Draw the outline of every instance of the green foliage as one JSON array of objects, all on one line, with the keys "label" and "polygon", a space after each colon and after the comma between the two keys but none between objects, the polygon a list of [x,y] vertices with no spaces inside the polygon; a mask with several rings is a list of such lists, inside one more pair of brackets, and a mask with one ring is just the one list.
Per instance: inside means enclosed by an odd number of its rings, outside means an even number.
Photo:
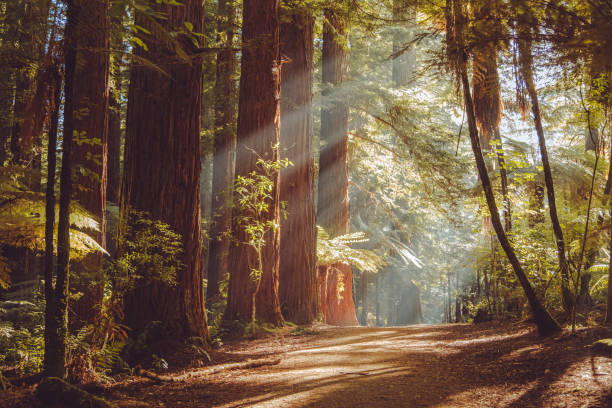
[{"label": "green foliage", "polygon": [[137,281],[144,279],[148,281],[154,280],[163,282],[169,285],[176,285],[176,273],[185,265],[181,260],[183,249],[181,236],[172,230],[168,224],[158,220],[151,220],[148,213],[130,210],[117,245],[120,249],[118,256],[108,264],[107,272],[113,285],[112,289],[115,296],[120,296],[128,290],[132,288]]},{"label": "green foliage", "polygon": [[43,325],[44,301],[39,293],[35,293],[33,301],[6,301],[0,302],[0,366],[13,367],[19,374],[31,374],[40,370],[44,356]]},{"label": "green foliage", "polygon": [[386,265],[384,259],[371,250],[351,248],[351,245],[367,242],[368,240],[363,232],[350,233],[333,238],[321,227],[317,225],[317,264],[323,266],[329,266],[337,263],[341,263],[354,266],[365,272],[376,273]]},{"label": "green foliage", "polygon": [[250,279],[258,283],[262,274],[262,250],[266,243],[265,239],[268,232],[278,228],[277,221],[269,217],[270,206],[274,204],[275,199],[272,195],[275,188],[273,175],[281,169],[292,164],[286,159],[275,161],[266,161],[260,158],[256,161],[257,169],[253,171],[247,176],[238,176],[234,181],[234,204],[238,210],[238,214],[234,221],[245,234],[246,241],[238,243],[252,247],[257,257],[250,265]]},{"label": "green foliage", "polygon": [[[39,177],[35,171],[15,166],[0,167],[0,246],[5,246],[29,249],[36,253],[43,253],[45,249],[45,197],[43,193],[33,192],[26,185],[25,181],[30,177]],[[79,258],[91,252],[107,253],[89,234],[99,231],[99,222],[86,211],[78,203],[72,202],[70,210],[70,220],[71,258]],[[8,277],[10,272],[7,260],[0,253],[0,287],[6,287],[10,283]],[[54,249],[57,250],[57,226],[54,237]],[[59,206],[55,207],[57,221],[58,219]]]}]

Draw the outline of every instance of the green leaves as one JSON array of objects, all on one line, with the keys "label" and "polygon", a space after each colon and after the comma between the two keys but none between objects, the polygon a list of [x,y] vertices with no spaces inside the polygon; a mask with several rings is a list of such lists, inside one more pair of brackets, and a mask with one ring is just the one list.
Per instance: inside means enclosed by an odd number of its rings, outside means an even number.
[{"label": "green leaves", "polygon": [[185,266],[181,260],[183,252],[183,247],[181,235],[173,231],[169,225],[159,220],[151,219],[149,213],[130,210],[124,222],[124,230],[121,235],[119,245],[121,249],[121,255],[110,263],[107,272],[116,283],[115,288],[120,294],[132,287],[140,279],[160,281],[172,286],[176,284],[176,273]]},{"label": "green leaves", "polygon": [[339,236],[332,239],[326,231],[321,227],[317,225],[317,261],[318,265],[325,266],[341,263],[354,266],[365,272],[376,273],[386,265],[385,260],[373,251],[364,249],[357,249],[351,248],[351,244],[363,243],[369,241],[363,232],[357,232]]}]

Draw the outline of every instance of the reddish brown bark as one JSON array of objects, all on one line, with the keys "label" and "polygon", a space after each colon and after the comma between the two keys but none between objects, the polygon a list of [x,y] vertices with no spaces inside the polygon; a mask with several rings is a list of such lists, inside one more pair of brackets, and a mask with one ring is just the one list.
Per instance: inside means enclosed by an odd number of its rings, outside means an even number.
[{"label": "reddish brown bark", "polygon": [[[23,65],[16,71],[15,85],[14,122],[12,130],[11,144],[12,160],[16,164],[40,170],[40,148],[42,127],[36,132],[31,128],[22,133],[22,128],[26,121],[41,122],[40,116],[44,114],[45,106],[32,100],[37,92],[36,72],[41,69],[44,55],[44,47],[46,40],[46,32],[49,1],[38,2],[20,2],[16,7],[21,9],[24,14],[19,28],[18,41],[18,52],[23,60]],[[40,176],[37,182],[30,187],[40,190]]]},{"label": "reddish brown bark", "polygon": [[[256,160],[274,161],[278,160],[280,75],[279,56],[279,0],[245,0],[243,6],[243,47],[239,99],[239,106],[236,157],[236,176],[248,177],[252,171],[257,171]],[[256,258],[255,251],[243,242],[248,240],[242,227],[233,221],[233,235],[239,244],[230,247],[230,277],[227,308],[223,319],[229,321],[250,321],[253,313],[252,295],[256,293],[256,320],[278,325],[283,323],[278,296],[279,236],[279,229],[270,229],[266,235],[262,254],[263,264],[261,281],[259,285],[249,278],[251,268],[257,267],[248,261]],[[279,191],[278,186],[279,176],[277,171],[272,177],[274,186],[265,221],[271,220],[279,224]],[[235,221],[239,214],[236,209],[233,217]]]},{"label": "reddish brown bark", "polygon": [[[349,108],[339,91],[347,76],[347,52],[345,48],[346,34],[346,23],[344,17],[337,12],[327,9],[325,13],[326,22],[324,27],[322,56],[323,62],[322,79],[327,88],[323,93],[325,100],[324,106],[321,111],[321,139],[322,145],[319,164],[318,200],[317,211],[317,222],[330,233],[332,237],[348,233],[350,224],[348,185],[349,178],[348,167],[348,128]],[[340,325],[356,325],[357,323],[352,293],[352,273],[350,265],[338,264],[327,269],[327,293],[320,296],[326,303],[322,308],[325,312],[326,323]]]},{"label": "reddish brown bark", "polygon": [[[74,103],[75,113],[74,126],[75,134],[72,145],[74,172],[74,199],[100,222],[100,231],[89,233],[102,247],[106,247],[106,199],[109,102],[109,70],[110,62],[109,43],[110,37],[109,0],[87,0],[80,3],[82,10],[76,28],[79,41],[77,52],[77,63],[74,78]],[[73,262],[74,291],[84,294],[71,305],[71,328],[95,323],[100,313],[103,293],[103,254],[94,253],[77,262]]]},{"label": "reddish brown bark", "polygon": [[108,135],[107,140],[108,144],[107,167],[107,201],[115,203],[119,203],[120,187],[121,174],[120,169],[121,147],[121,117],[120,112],[121,106],[116,96],[111,95],[109,101],[109,112]]},{"label": "reddish brown bark", "polygon": [[[197,337],[207,340],[208,334],[204,306],[202,260],[200,234],[201,230],[199,185],[200,165],[200,125],[202,86],[202,64],[200,58],[193,58],[189,61],[180,58],[176,52],[177,43],[169,42],[167,36],[154,29],[150,18],[136,12],[135,23],[161,36],[144,36],[149,52],[137,46],[134,51],[138,56],[146,58],[162,70],[134,63],[131,69],[131,77],[128,100],[127,127],[123,178],[121,194],[121,222],[128,220],[128,209],[147,212],[152,219],[163,221],[182,236],[183,249],[182,260],[185,266],[176,272],[176,286],[171,287],[158,281],[139,280],[135,288],[124,297],[125,323],[137,332],[154,321],[160,321],[164,327],[163,334],[175,340]],[[195,32],[203,32],[203,9],[201,0],[183,0],[181,6],[150,3],[156,11],[165,13],[166,18],[160,18],[155,21],[169,31],[183,31],[186,22],[191,23]]]},{"label": "reddish brown bark", "polygon": [[316,234],[314,188],[314,157],[312,143],[313,37],[314,19],[309,10],[295,9],[285,9],[280,31],[280,44],[281,54],[289,60],[283,65],[281,85],[281,131],[280,140],[281,156],[290,160],[294,165],[281,170],[280,193],[281,202],[285,202],[286,217],[281,217],[280,259],[279,274],[280,278],[279,295],[283,317],[296,324],[307,324],[316,319],[318,312],[318,304],[316,278]]},{"label": "reddish brown bark", "polygon": [[217,53],[217,78],[215,86],[216,103],[215,108],[215,129],[213,167],[211,223],[207,278],[208,285],[206,294],[208,301],[220,295],[219,281],[227,278],[228,270],[228,258],[230,246],[230,240],[226,233],[231,229],[231,218],[232,212],[231,205],[232,183],[234,172],[234,158],[236,141],[235,130],[235,115],[234,100],[235,87],[233,77],[236,61],[235,53],[232,51],[234,34],[233,27],[235,20],[235,7],[231,1],[225,0],[220,0],[218,13],[221,18],[218,29],[225,34],[225,49]]}]

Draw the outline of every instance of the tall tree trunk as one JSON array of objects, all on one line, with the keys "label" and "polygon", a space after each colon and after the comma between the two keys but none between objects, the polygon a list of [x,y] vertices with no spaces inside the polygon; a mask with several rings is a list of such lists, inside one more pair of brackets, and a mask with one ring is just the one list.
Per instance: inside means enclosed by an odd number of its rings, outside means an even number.
[{"label": "tall tree trunk", "polygon": [[465,19],[461,0],[447,0],[447,21],[452,30],[447,30],[447,40],[449,44],[449,54],[453,59],[463,90],[465,106],[467,113],[471,146],[491,217],[491,221],[499,242],[507,256],[529,302],[534,320],[540,335],[549,335],[560,330],[559,326],[542,305],[536,295],[507,237],[500,219],[487,170],[481,149],[473,103],[471,95],[466,65],[467,59],[463,43],[463,26]]},{"label": "tall tree trunk", "polygon": [[121,105],[116,95],[110,95],[109,102],[109,110],[108,133],[107,140],[108,144],[107,167],[107,184],[106,197],[107,201],[118,204],[119,202],[121,174],[120,168],[121,156],[121,141],[122,137],[121,128]]},{"label": "tall tree trunk", "polygon": [[146,58],[164,71],[137,64],[132,65],[129,91],[123,180],[121,194],[121,222],[128,222],[130,210],[146,212],[153,219],[165,222],[182,237],[183,251],[181,258],[183,265],[176,273],[176,287],[157,281],[152,282],[140,280],[124,298],[125,321],[136,333],[155,321],[160,321],[165,328],[164,334],[176,340],[197,337],[209,340],[204,305],[201,241],[200,196],[199,192],[202,77],[201,58],[193,58],[188,61],[180,57],[176,50],[182,43],[169,41],[167,35],[154,28],[158,24],[170,31],[181,31],[189,22],[197,34],[203,31],[203,8],[201,0],[185,0],[178,6],[151,3],[154,10],[166,15],[151,22],[151,18],[136,12],[135,23],[154,33],[143,37],[149,51],[136,46],[134,51],[140,58]]},{"label": "tall tree trunk", "polygon": [[[122,14],[113,16],[110,22],[110,29],[111,33],[110,42],[111,53],[113,55],[110,71],[110,78],[113,86],[109,94],[109,107],[108,132],[107,141],[108,145],[107,166],[107,182],[106,197],[107,201],[114,203],[118,205],[120,201],[121,167],[122,125],[122,105],[121,101],[125,91],[125,82],[123,78],[125,69],[123,58],[117,55],[126,51],[124,34],[123,21],[125,17],[126,10],[122,9]],[[114,247],[114,243],[115,237],[112,243],[106,242],[108,246]],[[107,232],[107,241],[109,240],[109,232]]]},{"label": "tall tree trunk", "polygon": [[[349,180],[348,163],[348,130],[349,110],[348,105],[341,91],[342,85],[347,80],[346,21],[343,15],[333,9],[326,9],[324,15],[326,20],[323,28],[322,71],[322,81],[326,88],[323,93],[325,101],[321,111],[321,137],[322,147],[320,152],[317,215],[317,223],[327,230],[332,237],[349,233],[350,227],[350,219],[348,185]],[[325,312],[325,319],[328,324],[341,325],[358,325],[352,293],[352,271],[349,265],[339,263],[327,268],[327,273],[332,275],[327,278],[327,295],[322,297],[326,299],[327,304],[323,308]]]},{"label": "tall tree trunk", "polygon": [[[566,257],[564,236],[557,213],[556,202],[552,175],[541,118],[538,97],[535,85],[533,71],[533,61],[531,40],[527,36],[526,39],[519,40],[519,60],[521,75],[525,83],[531,101],[533,117],[538,138],[540,153],[544,175],[550,215],[557,246],[559,266],[562,280],[562,301],[566,311],[571,311],[575,304],[569,285],[569,265]],[[520,18],[518,23],[521,24]]]},{"label": "tall tree trunk", "polygon": [[[45,47],[47,31],[47,20],[49,8],[49,0],[36,1],[23,1],[18,3],[24,14],[19,31],[18,39],[19,43],[18,50],[26,65],[16,71],[14,114],[14,119],[11,142],[11,148],[14,163],[23,166],[40,170],[40,160],[41,132],[30,131],[22,132],[23,121],[30,120],[33,115],[40,116],[45,108],[40,104],[36,104],[37,109],[32,111],[31,103],[37,89],[36,73],[42,69],[42,64],[45,53]],[[40,176],[37,181],[31,186],[40,189]]]},{"label": "tall tree trunk", "polygon": [[77,27],[81,11],[75,0],[69,0],[67,6],[67,18],[64,36],[64,56],[65,66],[63,142],[62,164],[60,178],[59,212],[57,242],[57,264],[54,294],[50,300],[52,311],[47,315],[54,321],[51,325],[46,327],[45,342],[44,372],[46,376],[63,378],[66,374],[65,364],[66,356],[66,343],[68,331],[67,320],[69,285],[70,231],[70,204],[72,192],[72,143],[75,123],[74,82],[75,75],[78,39]]},{"label": "tall tree trunk", "polygon": [[283,9],[285,16],[281,18],[280,41],[281,54],[290,61],[282,67],[281,96],[281,123],[280,146],[281,155],[292,162],[293,166],[281,170],[280,193],[280,201],[286,203],[286,217],[281,217],[280,242],[279,295],[283,317],[297,324],[307,324],[316,319],[318,312],[318,300],[316,278],[316,234],[314,188],[314,164],[312,120],[313,64],[314,17],[308,10],[295,7]]},{"label": "tall tree trunk", "polygon": [[[279,125],[280,70],[279,45],[279,0],[245,0],[243,4],[243,19],[241,76],[240,82],[236,158],[236,176],[249,177],[253,171],[258,172],[257,159],[271,162],[278,161]],[[250,277],[251,268],[257,266],[248,262],[256,257],[255,250],[246,243],[248,237],[243,227],[235,221],[240,214],[238,208],[233,215],[233,236],[239,243],[230,247],[230,277],[227,308],[224,315],[225,321],[250,321],[254,316],[259,321],[279,325],[283,323],[278,295],[279,239],[280,235],[277,227],[269,229],[264,238],[265,244],[262,250],[261,278],[259,282],[253,281]],[[277,226],[280,222],[279,193],[279,175],[276,171],[272,176],[273,189],[269,192],[270,198],[268,211],[263,222],[273,221]]]},{"label": "tall tree trunk", "polygon": [[208,301],[219,296],[220,291],[219,282],[227,278],[229,272],[228,263],[228,258],[230,247],[230,239],[227,233],[231,230],[232,202],[232,184],[235,163],[234,158],[236,145],[235,122],[235,84],[233,77],[236,64],[236,59],[233,49],[235,16],[236,10],[232,0],[219,0],[218,13],[220,19],[218,25],[218,30],[225,38],[224,43],[225,49],[217,53],[217,77],[215,87],[215,125],[213,167],[211,219],[210,239],[207,274],[207,289],[206,296]]},{"label": "tall tree trunk", "polygon": [[61,89],[62,81],[58,63],[54,86],[53,105],[49,107],[52,112],[50,122],[48,134],[47,166],[47,182],[45,199],[46,203],[45,210],[45,257],[44,268],[45,290],[45,330],[44,335],[45,353],[43,365],[45,370],[55,365],[53,353],[46,350],[57,350],[56,338],[53,337],[57,330],[56,321],[54,317],[55,309],[55,293],[53,281],[55,264],[54,255],[55,206],[56,202],[55,191],[57,156],[57,142],[59,119],[59,114],[61,99]]},{"label": "tall tree trunk", "polygon": [[[110,0],[84,0],[79,5],[87,11],[81,13],[76,28],[79,41],[76,60],[80,61],[75,70],[73,94],[75,111],[80,113],[74,119],[75,138],[72,148],[74,158],[72,162],[75,169],[74,188],[74,199],[99,221],[99,231],[91,232],[91,236],[104,248],[106,248],[106,198],[109,112],[110,36],[110,21],[108,15]],[[72,303],[70,324],[72,328],[79,328],[88,324],[94,324],[100,316],[104,285],[103,255],[97,251],[72,264],[73,291],[83,293]]]},{"label": "tall tree trunk", "polygon": [[367,319],[367,311],[368,279],[368,274],[366,271],[362,271],[361,282],[361,303],[362,307],[361,314],[361,324],[365,326],[369,325],[368,324]]},{"label": "tall tree trunk", "polygon": [[5,166],[8,157],[9,143],[12,130],[12,120],[14,96],[14,70],[10,67],[3,64],[0,68],[0,166]]}]

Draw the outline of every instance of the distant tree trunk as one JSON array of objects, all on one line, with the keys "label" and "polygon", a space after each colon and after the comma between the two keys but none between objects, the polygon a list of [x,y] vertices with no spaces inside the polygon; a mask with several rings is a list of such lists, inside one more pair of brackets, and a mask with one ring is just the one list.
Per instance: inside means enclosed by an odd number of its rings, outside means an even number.
[{"label": "distant tree trunk", "polygon": [[[87,11],[80,14],[76,30],[79,38],[79,44],[76,60],[80,61],[75,70],[73,94],[75,111],[79,113],[74,118],[75,139],[72,147],[75,176],[73,183],[75,189],[73,198],[99,221],[100,231],[89,233],[102,247],[106,249],[106,204],[107,168],[109,116],[110,22],[108,15],[110,0],[84,0],[79,6]],[[70,327],[76,329],[88,324],[94,324],[100,316],[104,285],[103,255],[97,251],[72,264],[73,278],[73,291],[84,295],[74,301],[71,307]]]},{"label": "distant tree trunk", "polygon": [[[31,130],[22,134],[22,126],[25,120],[31,120],[33,116],[41,116],[45,109],[40,103],[36,103],[36,109],[32,110],[32,98],[36,95],[37,82],[36,73],[42,70],[42,64],[45,53],[46,33],[46,20],[48,16],[49,4],[48,0],[38,1],[25,1],[18,3],[24,14],[19,28],[18,41],[18,50],[26,65],[20,69],[16,70],[15,85],[14,121],[12,130],[11,149],[13,156],[13,163],[40,171],[40,162],[41,130],[37,131]],[[31,186],[36,191],[40,191],[40,177]]]},{"label": "distant tree trunk", "polygon": [[[121,128],[122,114],[121,116],[122,109],[121,98],[124,93],[123,68],[122,61],[117,58],[112,65],[110,73],[114,87],[109,94],[109,105],[108,134],[107,141],[108,145],[107,166],[107,182],[106,197],[107,201],[114,203],[118,205],[120,201],[121,163],[122,127]],[[111,52],[120,52],[125,51],[123,28],[123,15],[111,17],[111,24],[110,29],[111,33],[110,42]],[[109,233],[107,233],[107,246],[109,243]],[[114,237],[112,245],[114,247]]]},{"label": "distant tree trunk", "polygon": [[312,118],[314,18],[308,10],[296,8],[284,10],[280,32],[280,53],[289,61],[282,67],[281,94],[281,115],[280,154],[294,165],[280,171],[280,200],[285,203],[286,218],[281,216],[280,242],[279,295],[283,317],[296,324],[308,324],[316,319],[318,312],[318,300],[316,278],[316,234],[314,188],[314,163]]},{"label": "distant tree trunk", "polygon": [[231,229],[232,206],[231,208],[232,184],[235,163],[234,158],[236,145],[235,122],[235,83],[233,78],[236,62],[235,54],[232,50],[234,37],[235,12],[235,6],[231,0],[220,0],[218,7],[219,22],[218,31],[225,35],[225,49],[217,53],[217,75],[215,87],[215,124],[211,216],[210,241],[207,274],[207,290],[206,295],[208,301],[220,295],[219,281],[226,279],[229,272],[228,263],[228,258],[230,247],[230,240],[227,234]]},{"label": "distant tree trunk", "polygon": [[544,187],[539,182],[534,180],[528,183],[529,199],[529,207],[530,213],[528,219],[528,224],[531,229],[536,225],[544,222],[544,217],[541,212],[543,208],[544,202],[544,197],[545,191]]},{"label": "distant tree trunk", "polygon": [[[322,80],[327,89],[322,93],[325,101],[321,111],[321,139],[322,145],[320,154],[318,191],[317,222],[333,237],[350,233],[350,219],[348,185],[349,180],[348,163],[348,131],[349,109],[346,99],[342,92],[342,84],[347,80],[347,53],[344,42],[346,41],[346,19],[338,12],[327,8],[324,14],[326,20],[323,31],[322,67]],[[325,319],[328,324],[339,325],[358,325],[352,291],[352,271],[349,265],[339,263],[327,268],[330,275],[327,279],[326,298]]]},{"label": "distant tree trunk", "polygon": [[121,153],[121,140],[122,136],[121,131],[121,105],[115,95],[111,95],[109,99],[109,110],[108,133],[107,141],[108,143],[107,170],[107,188],[106,195],[107,201],[117,204],[119,203],[121,173],[120,169]]},{"label": "distant tree trunk", "polygon": [[368,273],[363,270],[361,280],[361,302],[362,306],[361,315],[361,324],[367,327],[367,295],[368,277]]},{"label": "distant tree trunk", "polygon": [[380,313],[379,292],[379,287],[380,273],[378,273],[377,275],[376,273],[375,288],[375,292],[376,312],[376,327],[380,326]]},{"label": "distant tree trunk", "polygon": [[176,31],[184,30],[187,22],[193,25],[193,32],[200,33],[203,28],[203,9],[201,0],[183,0],[180,6],[161,4],[151,4],[155,11],[165,13],[166,17],[151,21],[151,17],[136,12],[135,23],[154,33],[143,37],[149,51],[139,47],[134,47],[134,53],[154,63],[165,72],[137,63],[132,64],[128,100],[127,127],[123,178],[121,194],[121,223],[128,222],[130,210],[146,212],[152,219],[163,221],[182,236],[183,252],[181,259],[184,265],[176,274],[177,285],[172,287],[160,282],[138,281],[135,288],[124,297],[125,322],[137,333],[155,321],[160,321],[165,328],[162,335],[179,340],[197,336],[208,342],[208,332],[204,307],[202,260],[199,177],[200,173],[200,144],[202,81],[202,66],[200,58],[193,58],[189,61],[184,60],[175,50],[182,43],[169,43],[167,36],[153,27],[159,23],[165,30]]},{"label": "distant tree trunk", "polygon": [[393,52],[392,77],[395,87],[399,88],[408,84],[413,78],[416,67],[416,56],[414,44],[409,43],[413,40],[410,30],[414,29],[416,17],[416,13],[413,9],[409,9],[405,1],[397,0],[393,0],[393,18],[395,24],[393,38]]},{"label": "distant tree trunk", "polygon": [[4,65],[0,67],[0,166],[5,166],[8,156],[9,143],[12,130],[12,121],[14,94],[14,70]]},{"label": "distant tree trunk", "polygon": [[[55,264],[54,259],[55,255],[54,246],[55,214],[55,206],[56,202],[55,191],[57,156],[57,142],[62,81],[58,63],[54,86],[53,105],[49,107],[52,113],[51,114],[48,136],[47,163],[47,176],[45,216],[45,259],[44,268],[45,290],[45,327],[44,338],[45,350],[56,350],[58,346],[56,337],[57,333],[57,326],[55,318],[55,290],[53,282]],[[54,356],[50,353],[45,352],[44,363],[43,363],[45,370],[57,364],[54,360]]]},{"label": "distant tree trunk", "polygon": [[569,287],[569,267],[566,256],[564,238],[557,212],[553,180],[542,123],[537,92],[534,81],[532,47],[531,42],[528,38],[529,32],[523,33],[527,39],[519,40],[519,60],[521,75],[525,83],[532,105],[532,111],[538,139],[544,175],[550,215],[551,221],[556,239],[558,254],[559,266],[561,274],[562,292],[562,300],[565,310],[569,312],[575,305],[571,291]]},{"label": "distant tree trunk", "polygon": [[[46,311],[46,317],[53,320],[52,324],[46,327],[45,340],[44,375],[48,377],[55,377],[64,378],[66,374],[65,363],[66,358],[67,318],[69,287],[70,228],[70,205],[72,190],[72,144],[74,129],[75,108],[73,92],[76,64],[78,31],[77,27],[81,11],[75,0],[68,0],[66,14],[67,18],[64,36],[64,58],[65,66],[63,142],[62,164],[60,178],[59,214],[57,241],[57,262],[56,277],[54,293],[47,308],[52,308]],[[51,203],[46,203],[49,209]],[[45,262],[49,265],[49,259]]]},{"label": "distant tree trunk", "polygon": [[[241,77],[240,82],[236,158],[236,176],[249,177],[250,173],[257,170],[257,160],[278,161],[279,125],[280,65],[279,50],[279,0],[245,0],[243,4],[243,20]],[[258,321],[279,325],[283,324],[278,295],[279,235],[278,229],[271,229],[266,233],[262,256],[262,275],[259,285],[249,277],[252,266],[248,260],[255,257],[254,250],[244,242],[249,239],[241,226],[233,222],[233,236],[240,243],[230,247],[230,277],[227,308],[224,315],[225,321],[250,321],[253,316],[253,295],[256,294],[255,316]],[[279,192],[278,186],[279,176],[277,171],[272,177],[274,187],[270,193],[269,209],[265,220],[280,223]],[[240,213],[234,211],[234,221]]]}]

